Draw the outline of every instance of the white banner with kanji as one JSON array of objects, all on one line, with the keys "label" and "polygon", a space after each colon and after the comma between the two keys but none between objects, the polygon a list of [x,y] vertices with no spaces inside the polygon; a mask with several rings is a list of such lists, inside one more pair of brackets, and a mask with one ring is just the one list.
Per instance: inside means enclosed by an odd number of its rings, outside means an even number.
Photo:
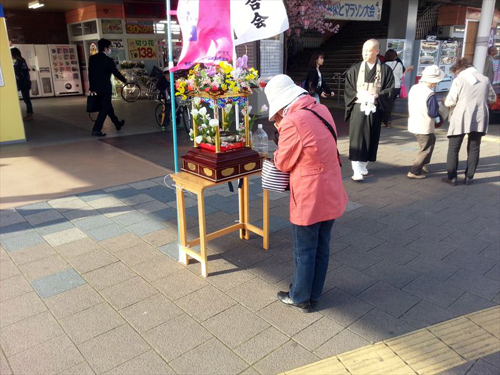
[{"label": "white banner with kanji", "polygon": [[331,0],[318,3],[318,6],[324,8],[325,12],[325,18],[330,19],[364,21],[381,21],[383,0]]}]

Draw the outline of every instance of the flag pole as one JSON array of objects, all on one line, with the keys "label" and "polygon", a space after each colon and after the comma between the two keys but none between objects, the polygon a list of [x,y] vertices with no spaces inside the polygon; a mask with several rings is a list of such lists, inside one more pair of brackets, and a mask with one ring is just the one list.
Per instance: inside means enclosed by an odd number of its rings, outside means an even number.
[{"label": "flag pole", "polygon": [[178,150],[177,145],[177,128],[175,110],[175,105],[176,103],[175,98],[174,79],[174,75],[171,69],[174,67],[173,60],[172,45],[171,22],[171,5],[170,0],[166,0],[167,20],[167,31],[168,43],[169,61],[168,68],[169,66],[170,86],[171,109],[172,123],[173,144],[174,158],[174,166],[175,174],[179,172]]}]

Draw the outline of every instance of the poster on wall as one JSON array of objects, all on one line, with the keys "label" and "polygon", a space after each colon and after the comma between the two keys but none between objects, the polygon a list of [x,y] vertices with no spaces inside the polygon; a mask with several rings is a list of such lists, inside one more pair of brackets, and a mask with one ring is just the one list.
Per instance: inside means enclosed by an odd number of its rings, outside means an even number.
[{"label": "poster on wall", "polygon": [[56,45],[50,45],[50,51],[52,66],[53,75],[55,80],[70,80],[74,79],[79,80],[79,66],[78,62],[77,53],[74,47],[66,45],[62,46]]},{"label": "poster on wall", "polygon": [[391,49],[395,50],[397,54],[400,59],[403,59],[403,55],[405,44],[405,40],[403,39],[388,39],[387,42],[387,49]]},{"label": "poster on wall", "polygon": [[154,34],[154,32],[153,21],[131,21],[127,20],[126,23],[126,33],[129,34]]},{"label": "poster on wall", "polygon": [[112,39],[110,40],[111,44],[111,51],[109,55],[114,61],[118,67],[120,62],[126,60],[126,55],[124,43],[122,39]]},{"label": "poster on wall", "polygon": [[105,34],[123,34],[123,31],[122,24],[121,20],[102,19],[101,22],[102,33]]},{"label": "poster on wall", "polygon": [[325,18],[329,19],[363,21],[381,21],[383,0],[327,0],[317,5],[325,10],[326,14]]},{"label": "poster on wall", "polygon": [[418,58],[418,68],[417,75],[421,76],[422,72],[427,66],[434,65],[438,65],[439,52],[440,46],[440,41],[429,41],[423,40],[418,42],[420,42],[420,46]]},{"label": "poster on wall", "polygon": [[157,47],[156,40],[152,39],[128,39],[129,59],[132,60],[157,60]]}]

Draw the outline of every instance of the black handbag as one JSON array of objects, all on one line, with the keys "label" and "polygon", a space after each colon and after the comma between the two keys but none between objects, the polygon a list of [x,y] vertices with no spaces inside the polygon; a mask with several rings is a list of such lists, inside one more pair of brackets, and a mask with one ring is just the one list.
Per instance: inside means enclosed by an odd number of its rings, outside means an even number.
[{"label": "black handbag", "polygon": [[95,121],[97,121],[92,118],[91,113],[99,112],[101,109],[101,105],[100,98],[98,94],[94,93],[95,94],[90,94],[87,98],[87,109],[86,109],[90,119],[95,122]]}]

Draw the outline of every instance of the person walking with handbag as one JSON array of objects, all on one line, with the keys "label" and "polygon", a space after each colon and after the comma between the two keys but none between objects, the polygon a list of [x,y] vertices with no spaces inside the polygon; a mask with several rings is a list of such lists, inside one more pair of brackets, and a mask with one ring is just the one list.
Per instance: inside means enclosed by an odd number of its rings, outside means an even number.
[{"label": "person walking with handbag", "polygon": [[467,164],[464,182],[467,186],[472,184],[474,176],[479,160],[481,138],[487,133],[489,120],[488,102],[495,102],[496,95],[488,78],[477,71],[467,59],[461,58],[451,67],[450,71],[457,76],[454,80],[445,101],[446,107],[451,107],[450,112],[449,126],[447,135],[449,142],[447,158],[447,176],[442,181],[453,186],[457,186],[457,176],[459,152],[466,134],[468,136],[467,145]]},{"label": "person walking with handbag", "polygon": [[296,85],[289,76],[281,74],[272,78],[266,86],[265,93],[269,102],[269,120],[274,121],[279,133],[278,147],[274,154],[274,164],[279,170],[290,173],[290,220],[292,224],[293,248],[295,267],[293,281],[289,291],[280,291],[276,297],[284,304],[298,309],[303,312],[310,312],[310,306],[314,307],[321,295],[328,267],[330,251],[329,242],[334,221],[344,213],[348,200],[342,181],[341,169],[336,140],[336,128],[332,117],[326,106],[317,103],[313,97],[307,95],[307,91]]},{"label": "person walking with handbag", "polygon": [[325,98],[332,97],[336,94],[329,88],[324,79],[320,70],[324,62],[324,54],[321,52],[315,52],[312,56],[309,64],[310,68],[307,77],[305,81],[305,87],[309,92],[309,94],[315,98],[317,103],[320,104],[320,97]]},{"label": "person walking with handbag", "polygon": [[401,89],[401,81],[404,75],[403,64],[397,61],[397,52],[393,49],[388,49],[385,55],[385,64],[390,67],[394,76],[394,87],[390,96],[387,102],[387,108],[385,108],[383,120],[382,121],[385,127],[392,128],[391,124],[392,122],[392,113],[394,106],[396,98],[400,95]]},{"label": "person walking with handbag", "polygon": [[89,81],[91,94],[97,93],[99,99],[100,109],[92,131],[92,136],[103,137],[107,135],[102,132],[104,121],[108,115],[111,120],[118,131],[124,126],[125,120],[119,121],[114,111],[111,100],[112,94],[112,87],[110,79],[112,74],[125,84],[127,79],[117,70],[114,60],[108,56],[110,52],[111,41],[101,38],[98,42],[98,53],[89,57]]},{"label": "person walking with handbag", "polygon": [[18,91],[21,91],[22,97],[26,105],[27,114],[22,120],[29,121],[33,120],[33,108],[30,97],[31,84],[29,68],[19,49],[15,47],[11,49],[11,57],[15,60],[14,65],[14,69]]}]

